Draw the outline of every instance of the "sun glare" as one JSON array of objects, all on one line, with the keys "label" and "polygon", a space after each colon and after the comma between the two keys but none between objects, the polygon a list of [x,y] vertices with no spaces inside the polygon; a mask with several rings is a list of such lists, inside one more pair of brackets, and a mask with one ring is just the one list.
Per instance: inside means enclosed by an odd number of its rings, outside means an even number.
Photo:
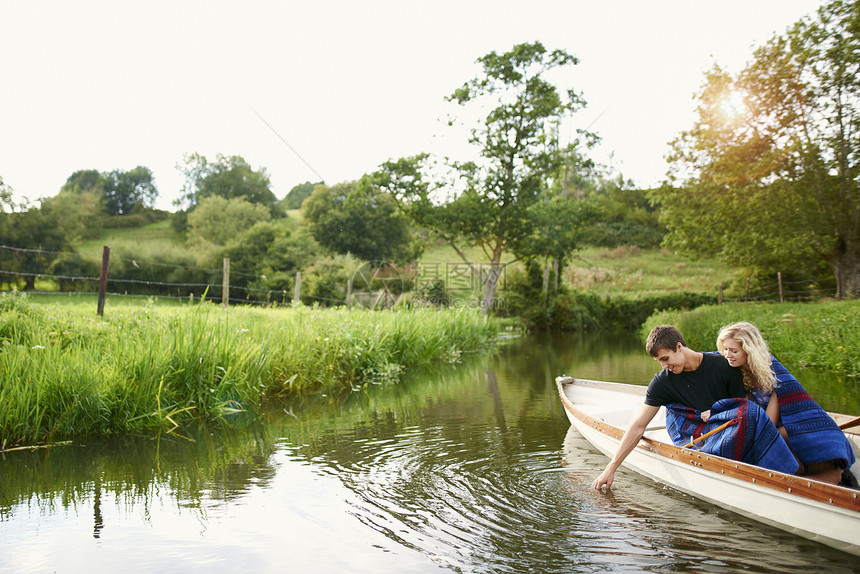
[{"label": "sun glare", "polygon": [[742,93],[735,91],[733,91],[722,98],[719,107],[720,112],[725,119],[730,121],[734,120],[740,116],[746,111],[746,107],[744,103],[744,97]]}]

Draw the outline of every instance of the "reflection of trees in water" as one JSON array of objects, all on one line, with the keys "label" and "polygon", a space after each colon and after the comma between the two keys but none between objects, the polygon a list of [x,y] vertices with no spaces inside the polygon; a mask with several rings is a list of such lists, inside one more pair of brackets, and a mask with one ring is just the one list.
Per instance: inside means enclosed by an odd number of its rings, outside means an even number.
[{"label": "reflection of trees in water", "polygon": [[252,487],[265,487],[277,473],[271,457],[284,444],[301,445],[291,452],[317,465],[322,461],[319,456],[336,461],[349,456],[356,441],[397,434],[420,413],[430,386],[439,398],[455,396],[463,382],[442,375],[464,366],[460,364],[439,367],[439,379],[428,376],[396,386],[373,387],[367,391],[344,396],[313,395],[265,405],[260,419],[241,418],[232,421],[232,428],[199,426],[182,428],[181,435],[162,434],[153,437],[131,436],[76,441],[73,445],[47,449],[0,454],[0,519],[11,521],[23,506],[30,512],[54,514],[64,509],[93,508],[93,534],[97,539],[109,525],[104,524],[103,505],[109,499],[129,511],[142,509],[141,516],[148,516],[152,505],[166,496],[172,498],[176,505],[203,514],[205,510],[204,498],[229,501],[240,497]]},{"label": "reflection of trees in water", "polygon": [[99,538],[105,525],[102,515],[103,499],[108,495],[128,511],[140,507],[148,517],[150,506],[168,492],[178,505],[202,512],[201,497],[230,500],[240,496],[253,484],[266,484],[276,473],[270,461],[276,439],[263,424],[247,424],[240,429],[185,428],[186,437],[164,434],[154,437],[131,437],[85,440],[69,446],[5,454],[0,461],[0,519],[12,519],[20,504],[46,514],[93,504],[94,537]]},{"label": "reflection of trees in water", "polygon": [[770,543],[786,555],[773,564],[793,566],[792,555],[801,563],[817,553],[827,560],[832,554],[790,536],[763,530],[759,525],[697,502],[687,511],[688,497],[669,495],[649,481],[624,480],[611,497],[598,496],[589,485],[607,458],[590,450],[573,455],[563,469],[558,464],[560,442],[570,428],[554,387],[554,377],[581,357],[610,356],[612,344],[589,338],[581,347],[571,338],[528,338],[510,343],[490,358],[477,356],[456,365],[442,365],[406,376],[400,384],[376,386],[345,396],[319,394],[265,404],[261,420],[232,420],[233,428],[183,428],[188,439],[168,435],[84,441],[73,446],[0,455],[0,521],[17,519],[16,513],[62,514],[64,509],[77,509],[85,519],[92,515],[92,536],[108,538],[112,533],[111,503],[148,521],[150,509],[173,504],[206,522],[212,501],[237,501],[259,488],[270,490],[285,460],[313,467],[315,473],[336,477],[346,491],[336,495],[351,504],[350,517],[401,545],[422,551],[443,568],[480,571],[522,571],[523,564],[546,566],[541,571],[588,571],[632,564],[651,567],[644,556],[677,561],[676,569],[684,569],[679,556],[707,569],[707,553],[717,547],[726,571],[755,569],[748,547],[764,556]]},{"label": "reflection of trees in water", "polygon": [[[581,332],[557,334],[536,334],[520,340],[515,340],[505,346],[499,355],[497,369],[504,371],[514,369],[538,388],[541,392],[549,386],[555,395],[555,377],[565,374],[570,376],[636,384],[647,384],[660,367],[645,353],[644,343],[637,334],[625,332]],[[542,373],[539,380],[535,379],[535,373]]]}]

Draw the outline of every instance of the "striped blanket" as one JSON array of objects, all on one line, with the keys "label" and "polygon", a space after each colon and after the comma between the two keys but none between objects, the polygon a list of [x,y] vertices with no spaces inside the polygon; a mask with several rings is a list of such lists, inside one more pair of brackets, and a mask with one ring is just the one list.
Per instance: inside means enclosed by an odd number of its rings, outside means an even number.
[{"label": "striped blanket", "polygon": [[850,445],[844,434],[833,420],[810,396],[801,385],[776,358],[772,358],[772,368],[777,380],[776,391],[780,407],[781,421],[788,434],[788,441],[792,451],[801,462],[807,465],[830,460],[836,461],[836,465],[841,468],[847,468],[854,464],[855,457]]},{"label": "striped blanket", "polygon": [[708,453],[774,470],[791,474],[797,471],[799,465],[788,446],[768,417],[764,410],[755,403],[742,399],[733,398],[719,400],[711,407],[711,414],[707,423],[701,421],[701,412],[676,403],[667,405],[666,428],[674,443],[679,446],[689,443],[692,438],[698,437],[732,420],[736,423],[696,444],[696,448]]}]

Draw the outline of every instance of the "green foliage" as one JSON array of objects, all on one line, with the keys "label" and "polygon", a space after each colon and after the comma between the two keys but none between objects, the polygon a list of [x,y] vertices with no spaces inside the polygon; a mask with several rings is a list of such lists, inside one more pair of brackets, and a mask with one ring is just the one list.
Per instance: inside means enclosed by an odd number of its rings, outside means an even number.
[{"label": "green foliage", "polygon": [[149,295],[162,295],[182,298],[191,293],[201,294],[209,285],[221,285],[221,276],[220,268],[210,269],[198,267],[196,256],[188,250],[176,245],[164,244],[146,247],[132,244],[126,244],[111,251],[108,286],[108,292]]},{"label": "green foliage", "polygon": [[8,213],[0,212],[0,229],[5,234],[0,239],[0,244],[9,247],[0,250],[0,269],[10,272],[10,274],[0,274],[0,284],[5,283],[10,286],[22,286],[26,290],[34,289],[37,275],[46,273],[60,252],[73,250],[67,238],[58,224],[55,214],[35,207],[25,207],[21,210]]},{"label": "green foliage", "polygon": [[244,287],[255,290],[247,292],[246,299],[260,301],[283,301],[292,299],[296,272],[305,268],[322,255],[323,250],[311,236],[305,232],[291,232],[287,221],[280,220],[258,223],[228,243],[222,252],[223,256],[230,259],[231,271],[231,286]]},{"label": "green foliage", "polygon": [[331,187],[319,184],[302,206],[303,222],[319,244],[335,253],[348,254],[369,261],[395,261],[401,263],[414,261],[419,252],[407,221],[397,210],[396,202],[389,194],[380,192],[373,186],[369,177],[365,177],[357,182],[342,183]]},{"label": "green foliage", "polygon": [[[575,57],[561,50],[549,51],[539,42],[515,45],[510,51],[500,54],[492,52],[478,59],[483,73],[456,90],[447,100],[488,113],[471,130],[470,142],[479,148],[481,159],[476,162],[449,162],[448,172],[437,170],[426,154],[384,163],[374,177],[377,183],[395,196],[413,223],[432,231],[449,243],[465,261],[475,267],[480,263],[464,259],[468,248],[478,245],[487,259],[488,271],[482,278],[485,285],[482,308],[491,309],[503,259],[508,251],[519,257],[528,258],[569,252],[576,241],[577,207],[557,212],[566,219],[560,223],[546,217],[547,209],[541,204],[548,200],[555,186],[552,181],[571,176],[562,174],[568,158],[579,155],[580,143],[575,142],[564,148],[558,138],[558,126],[563,118],[585,106],[582,97],[572,90],[561,90],[548,80],[555,71],[577,63]],[[571,233],[552,233],[555,223]],[[593,141],[591,134],[580,133],[584,141]],[[451,172],[456,175],[457,182],[448,181]],[[564,202],[555,207],[571,207]]]},{"label": "green foliage", "polygon": [[253,204],[243,197],[229,199],[219,196],[211,196],[201,200],[197,206],[188,216],[188,244],[197,254],[200,261],[211,261],[228,242],[249,229],[258,222],[268,221],[271,217],[271,210],[263,205]]},{"label": "green foliage", "polygon": [[73,304],[38,306],[19,296],[0,294],[0,371],[3,375],[0,397],[0,449],[23,443],[38,443],[77,435],[122,433],[150,429],[172,430],[188,421],[221,419],[239,410],[257,409],[265,397],[287,393],[348,392],[370,383],[397,382],[403,369],[457,359],[460,353],[492,346],[500,325],[474,312],[420,310],[386,313],[308,308],[269,310],[232,307],[226,310],[207,304],[176,307],[137,305],[106,313],[104,320],[92,321],[92,308]]},{"label": "green foliage", "polygon": [[158,191],[154,181],[154,176],[149,168],[142,166],[138,166],[129,171],[115,170],[103,176],[103,195],[102,202],[106,213],[110,215],[127,215],[136,207],[152,207],[158,195]]},{"label": "green foliage", "polygon": [[[572,331],[635,330],[650,316],[658,311],[668,309],[690,309],[715,302],[715,296],[706,294],[685,292],[657,294],[645,294],[638,297],[623,297],[601,296],[593,292],[572,291],[563,286],[556,290],[544,291],[542,267],[530,262],[523,271],[510,272],[503,296],[506,314],[520,318],[528,330],[545,331]],[[548,285],[552,285],[554,278],[550,275]]]},{"label": "green foliage", "polygon": [[[95,291],[98,287],[98,278],[100,274],[100,265],[94,261],[86,259],[76,252],[64,252],[53,261],[48,270],[51,275],[57,276],[58,289],[63,292],[80,291]],[[87,280],[83,278],[92,278]]]},{"label": "green foliage", "polygon": [[445,285],[444,281],[440,280],[435,280],[421,287],[418,291],[418,300],[427,304],[438,307],[448,307],[452,301],[452,297]]},{"label": "green foliage", "polygon": [[[685,252],[715,253],[724,259],[764,273],[788,271],[812,275],[823,265],[829,266],[837,284],[837,297],[860,295],[860,208],[857,176],[860,158],[854,151],[860,146],[860,13],[856,2],[833,1],[756,50],[747,67],[734,77],[717,66],[708,73],[700,95],[697,122],[673,143],[672,170],[673,184],[653,191],[653,198],[661,204],[661,218],[669,230],[668,244]],[[743,106],[729,105],[740,97]]]},{"label": "green foliage", "polygon": [[227,199],[243,198],[253,204],[266,206],[272,210],[272,215],[279,215],[280,211],[277,207],[277,199],[271,190],[269,175],[264,168],[255,171],[241,156],[226,156],[219,154],[214,162],[210,162],[204,155],[193,153],[185,156],[184,165],[180,169],[186,178],[182,190],[183,194],[180,204],[185,206],[187,211],[191,211],[204,199],[215,196]]},{"label": "green foliage", "polygon": [[74,194],[89,193],[95,193],[100,197],[103,195],[106,183],[104,174],[94,169],[77,170],[69,176],[59,193],[70,193]]},{"label": "green foliage", "polygon": [[329,256],[315,260],[302,274],[301,302],[310,305],[315,304],[324,307],[337,306],[346,304],[347,287],[348,283],[363,263],[355,257],[348,255]]},{"label": "green foliage", "polygon": [[649,202],[647,191],[633,188],[631,184],[619,178],[614,180],[601,180],[597,186],[587,193],[593,204],[593,208],[599,215],[595,217],[596,221],[584,231],[583,243],[600,247],[614,247],[634,245],[643,248],[654,248],[659,246],[667,230],[659,223],[658,210]]},{"label": "green foliage", "polygon": [[281,207],[285,210],[296,210],[301,208],[302,204],[312,193],[317,185],[324,185],[324,182],[313,183],[306,181],[305,183],[294,186],[280,203]]},{"label": "green foliage", "polygon": [[644,337],[656,324],[674,324],[683,334],[690,347],[699,350],[712,350],[716,348],[717,335],[722,327],[740,321],[747,321],[756,325],[768,343],[771,351],[778,357],[791,359],[792,365],[822,368],[832,373],[855,377],[860,376],[860,323],[856,320],[860,312],[860,300],[824,301],[819,303],[749,304],[740,303],[704,306],[690,311],[668,311],[651,316],[640,330]]},{"label": "green foliage", "polygon": [[[91,218],[86,224],[91,225],[98,222],[93,220],[92,208],[95,203],[102,212],[110,216],[128,215],[136,211],[151,209],[159,194],[151,170],[143,166],[139,166],[127,171],[117,169],[103,173],[93,169],[79,170],[70,175],[53,201],[53,207],[59,211],[68,210],[64,218],[68,220]],[[82,231],[67,224],[70,230]],[[87,233],[81,233],[81,237],[88,237]],[[75,197],[80,202],[76,207]]]},{"label": "green foliage", "polygon": [[74,192],[68,191],[62,191],[55,196],[42,201],[42,209],[53,218],[68,240],[73,243],[79,241],[93,238],[98,236],[107,218],[102,207],[103,192],[87,190]]}]

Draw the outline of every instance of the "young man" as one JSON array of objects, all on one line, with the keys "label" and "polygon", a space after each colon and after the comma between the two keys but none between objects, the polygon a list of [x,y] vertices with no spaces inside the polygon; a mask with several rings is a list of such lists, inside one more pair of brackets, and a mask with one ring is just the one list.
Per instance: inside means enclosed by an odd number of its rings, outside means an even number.
[{"label": "young man", "polygon": [[617,469],[638,443],[648,425],[657,413],[660,406],[676,403],[702,411],[708,410],[718,400],[728,398],[742,398],[746,396],[741,370],[731,367],[722,355],[715,353],[699,353],[688,348],[682,334],[671,325],[661,325],[652,329],[646,341],[646,352],[660,363],[662,370],[655,375],[648,386],[643,407],[623,436],[617,452],[600,476],[591,485],[598,490],[604,486],[610,490]]}]

